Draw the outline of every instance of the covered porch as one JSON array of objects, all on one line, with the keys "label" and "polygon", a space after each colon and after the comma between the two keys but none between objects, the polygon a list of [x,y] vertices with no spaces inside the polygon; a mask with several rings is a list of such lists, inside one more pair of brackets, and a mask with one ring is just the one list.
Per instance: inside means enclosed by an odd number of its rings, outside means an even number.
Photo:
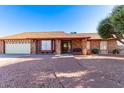
[{"label": "covered porch", "polygon": [[88,54],[88,50],[87,47],[88,43],[86,42],[88,42],[88,38],[79,38],[75,39],[56,39],[55,42],[55,53],[58,54],[80,54],[87,55]]}]

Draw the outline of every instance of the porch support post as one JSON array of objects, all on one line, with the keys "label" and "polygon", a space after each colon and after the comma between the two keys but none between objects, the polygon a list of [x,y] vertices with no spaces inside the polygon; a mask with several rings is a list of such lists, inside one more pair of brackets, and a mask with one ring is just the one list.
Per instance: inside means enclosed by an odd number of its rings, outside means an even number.
[{"label": "porch support post", "polygon": [[87,55],[88,50],[87,47],[87,37],[86,39],[82,39],[82,53],[83,55]]},{"label": "porch support post", "polygon": [[36,54],[36,40],[31,40],[31,54]]},{"label": "porch support post", "polygon": [[57,55],[60,55],[61,53],[61,40],[55,40],[55,50]]},{"label": "porch support post", "polygon": [[0,40],[0,54],[4,54],[5,52],[5,42],[2,40]]}]

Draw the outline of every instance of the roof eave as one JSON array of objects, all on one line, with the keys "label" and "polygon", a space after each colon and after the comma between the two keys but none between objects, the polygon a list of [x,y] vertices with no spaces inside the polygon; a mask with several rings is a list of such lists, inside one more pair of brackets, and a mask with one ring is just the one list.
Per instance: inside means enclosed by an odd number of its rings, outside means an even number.
[{"label": "roof eave", "polygon": [[80,39],[91,38],[89,37],[56,37],[52,38],[27,38],[30,39]]}]

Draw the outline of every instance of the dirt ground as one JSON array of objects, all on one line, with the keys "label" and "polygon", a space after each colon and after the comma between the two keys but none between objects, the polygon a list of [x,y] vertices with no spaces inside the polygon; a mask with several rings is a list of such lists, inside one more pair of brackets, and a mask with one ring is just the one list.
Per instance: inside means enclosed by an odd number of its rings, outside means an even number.
[{"label": "dirt ground", "polygon": [[68,55],[70,56],[64,55],[64,56],[44,55],[0,55],[0,87],[3,88],[120,88],[124,87],[124,56],[97,56],[99,55],[91,56],[81,56],[83,55],[78,56],[74,56]]}]

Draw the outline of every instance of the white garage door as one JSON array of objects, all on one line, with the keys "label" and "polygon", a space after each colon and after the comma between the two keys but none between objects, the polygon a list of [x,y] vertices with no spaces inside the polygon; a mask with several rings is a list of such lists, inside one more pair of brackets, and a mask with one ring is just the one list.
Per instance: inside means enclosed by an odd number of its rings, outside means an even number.
[{"label": "white garage door", "polygon": [[30,54],[31,50],[31,45],[27,43],[7,43],[9,44],[5,44],[5,53],[8,54]]}]

